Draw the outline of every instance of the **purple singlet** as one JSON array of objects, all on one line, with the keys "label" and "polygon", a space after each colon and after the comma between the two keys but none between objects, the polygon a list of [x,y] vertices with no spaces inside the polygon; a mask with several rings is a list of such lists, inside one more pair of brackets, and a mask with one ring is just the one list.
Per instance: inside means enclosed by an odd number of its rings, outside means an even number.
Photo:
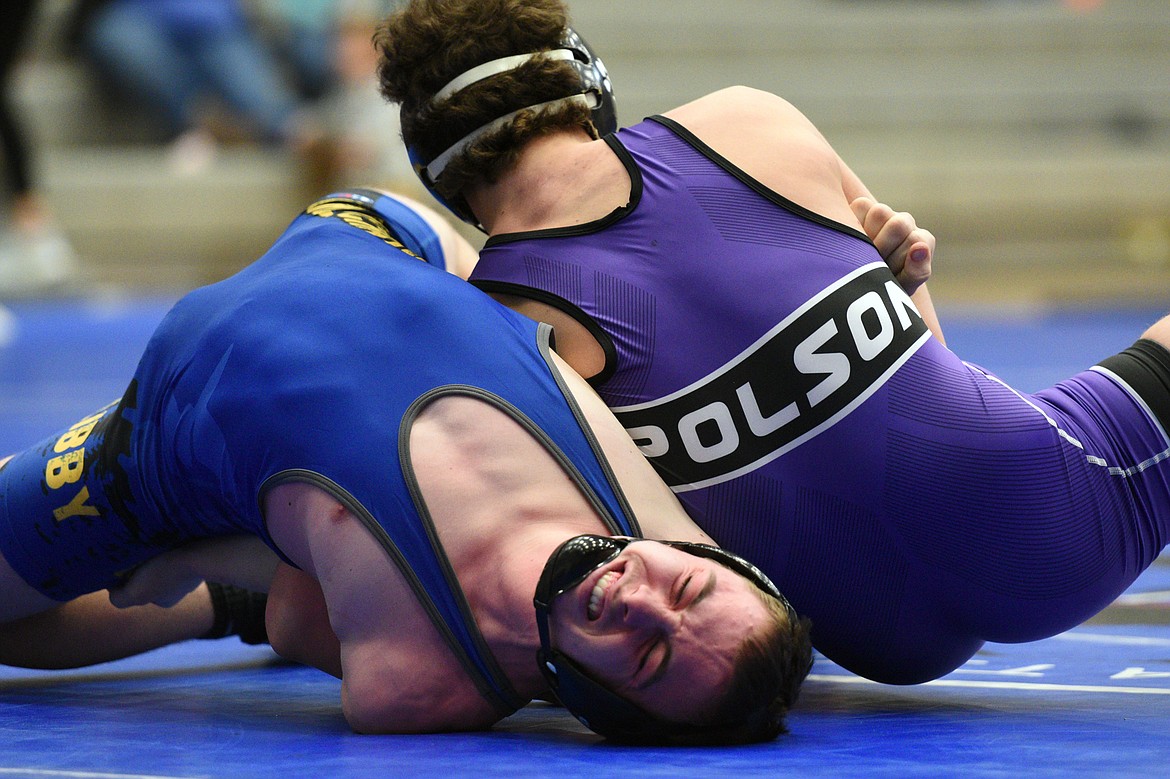
[{"label": "purple singlet", "polygon": [[491,238],[471,279],[484,290],[532,297],[558,306],[590,328],[607,351],[607,366],[592,382],[698,523],[720,543],[761,566],[812,623],[814,645],[833,660],[861,675],[889,683],[916,683],[941,676],[964,662],[986,641],[1031,641],[1071,628],[1108,604],[1160,553],[1170,528],[1170,444],[1162,422],[1124,373],[1130,363],[1116,358],[1035,395],[1020,394],[982,370],[961,361],[934,338],[865,235],[806,210],[761,185],[668,118],[656,117],[606,139],[632,177],[631,203],[594,224]]}]

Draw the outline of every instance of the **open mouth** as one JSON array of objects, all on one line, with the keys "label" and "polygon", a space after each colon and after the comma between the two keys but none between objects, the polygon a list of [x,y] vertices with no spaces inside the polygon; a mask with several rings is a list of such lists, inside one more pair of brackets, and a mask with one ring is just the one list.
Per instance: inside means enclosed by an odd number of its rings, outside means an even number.
[{"label": "open mouth", "polygon": [[590,621],[596,621],[602,613],[607,591],[622,575],[620,571],[612,570],[603,575],[594,585],[591,591],[587,607],[587,616]]}]

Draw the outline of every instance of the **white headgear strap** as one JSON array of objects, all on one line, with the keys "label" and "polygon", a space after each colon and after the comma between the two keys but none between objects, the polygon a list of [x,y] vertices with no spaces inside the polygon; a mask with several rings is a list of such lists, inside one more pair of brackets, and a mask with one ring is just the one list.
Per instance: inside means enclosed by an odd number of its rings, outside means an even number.
[{"label": "white headgear strap", "polygon": [[509,56],[490,61],[470,69],[455,78],[438,91],[431,100],[432,105],[469,86],[491,76],[511,70],[529,61],[539,58],[554,60],[575,60],[574,52],[569,49],[557,49],[555,50]]},{"label": "white headgear strap", "polygon": [[493,131],[507,124],[523,111],[537,111],[574,103],[579,103],[591,111],[598,105],[598,97],[590,92],[552,100],[517,110],[496,119],[472,131],[436,157],[425,169],[430,181],[436,181],[453,157],[462,152],[482,135]]}]

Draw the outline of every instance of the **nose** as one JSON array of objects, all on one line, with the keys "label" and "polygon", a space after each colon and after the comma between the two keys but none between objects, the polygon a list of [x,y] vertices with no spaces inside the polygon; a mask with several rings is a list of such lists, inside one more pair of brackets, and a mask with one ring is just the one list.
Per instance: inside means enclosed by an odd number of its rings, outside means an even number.
[{"label": "nose", "polygon": [[667,630],[678,620],[678,616],[668,603],[663,595],[647,585],[639,585],[621,593],[621,604],[624,624],[631,628],[638,629]]}]

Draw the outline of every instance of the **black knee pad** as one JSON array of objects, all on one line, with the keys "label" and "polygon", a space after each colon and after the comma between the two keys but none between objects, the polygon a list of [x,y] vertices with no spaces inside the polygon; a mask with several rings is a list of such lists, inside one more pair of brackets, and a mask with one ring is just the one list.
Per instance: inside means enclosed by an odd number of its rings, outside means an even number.
[{"label": "black knee pad", "polygon": [[1170,350],[1159,343],[1148,339],[1140,339],[1133,345],[1120,353],[1100,362],[1100,366],[1114,373],[1126,382],[1148,406],[1165,430],[1170,431]]}]

